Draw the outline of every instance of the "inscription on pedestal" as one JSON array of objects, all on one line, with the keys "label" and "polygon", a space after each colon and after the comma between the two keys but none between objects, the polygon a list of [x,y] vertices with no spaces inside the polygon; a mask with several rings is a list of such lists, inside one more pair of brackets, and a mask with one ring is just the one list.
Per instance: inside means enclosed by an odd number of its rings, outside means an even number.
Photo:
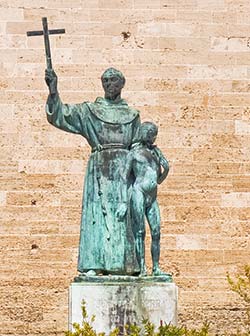
[{"label": "inscription on pedestal", "polygon": [[132,282],[120,283],[113,282],[105,283],[91,283],[72,283],[70,287],[70,310],[69,327],[72,331],[72,322],[82,323],[81,308],[81,303],[83,299],[86,303],[87,312],[89,316],[95,315],[94,327],[97,332],[103,332],[108,333],[116,327],[119,327],[121,334],[125,331],[125,326],[132,323],[141,324],[143,319],[148,319],[158,327],[161,321],[175,325],[177,324],[177,288],[174,283],[151,283],[146,282],[136,283]]}]

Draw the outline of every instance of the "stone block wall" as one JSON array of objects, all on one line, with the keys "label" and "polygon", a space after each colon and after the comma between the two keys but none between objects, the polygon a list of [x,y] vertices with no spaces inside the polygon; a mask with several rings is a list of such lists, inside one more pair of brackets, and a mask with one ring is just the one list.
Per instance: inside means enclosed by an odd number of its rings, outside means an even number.
[{"label": "stone block wall", "polygon": [[[159,188],[159,200],[162,217],[161,263],[164,270],[172,272],[179,289],[179,321],[189,326],[199,326],[205,320],[211,321],[211,328],[218,332],[233,330],[242,325],[243,312],[241,304],[228,288],[226,273],[235,274],[249,261],[250,209],[250,83],[250,45],[249,0],[23,0],[0,0],[0,143],[1,147],[0,168],[0,258],[1,262],[0,283],[0,335],[62,335],[67,328],[68,287],[76,272],[76,267],[83,180],[89,149],[85,140],[79,136],[68,134],[54,128],[47,123],[44,110],[47,93],[44,77],[45,61],[42,37],[26,37],[26,30],[41,30],[41,17],[47,16],[51,28],[66,28],[66,35],[51,37],[53,64],[59,78],[60,93],[64,103],[90,101],[103,94],[99,77],[107,67],[113,66],[124,72],[127,80],[123,95],[131,105],[140,110],[142,120],[152,120],[159,125],[158,145],[170,161],[171,169],[168,179]],[[150,266],[149,246],[147,252]]]}]

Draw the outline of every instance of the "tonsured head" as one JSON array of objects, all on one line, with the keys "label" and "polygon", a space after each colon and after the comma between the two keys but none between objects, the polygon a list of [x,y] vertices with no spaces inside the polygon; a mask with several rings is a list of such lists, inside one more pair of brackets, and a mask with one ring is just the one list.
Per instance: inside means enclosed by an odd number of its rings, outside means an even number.
[{"label": "tonsured head", "polygon": [[142,143],[149,144],[151,145],[152,144],[155,142],[158,132],[158,128],[154,123],[150,122],[144,122],[143,124],[142,122],[140,129],[141,135],[141,139]]},{"label": "tonsured head", "polygon": [[118,97],[120,97],[121,91],[125,84],[125,78],[121,72],[113,68],[108,68],[103,74],[101,78],[102,82],[102,85],[105,92],[105,98],[112,100],[114,100]]}]

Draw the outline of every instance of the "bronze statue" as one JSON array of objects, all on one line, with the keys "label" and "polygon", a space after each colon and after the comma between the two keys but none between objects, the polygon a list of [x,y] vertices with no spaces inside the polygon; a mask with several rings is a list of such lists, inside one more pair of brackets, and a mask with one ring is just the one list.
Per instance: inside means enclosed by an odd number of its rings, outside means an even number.
[{"label": "bronze statue", "polygon": [[[152,237],[151,251],[153,263],[153,275],[164,275],[159,266],[160,244],[160,213],[156,198],[157,194],[157,183],[161,183],[166,177],[168,173],[168,162],[158,148],[153,144],[157,135],[157,128],[154,124],[146,122],[142,124],[140,137],[140,119],[138,111],[129,107],[125,100],[121,99],[121,92],[125,82],[125,78],[121,72],[113,68],[106,69],[101,78],[105,94],[104,98],[97,98],[94,103],[86,102],[78,104],[63,104],[59,96],[57,85],[57,77],[52,67],[49,35],[66,33],[64,29],[48,29],[47,18],[42,18],[43,30],[26,32],[28,36],[44,36],[47,68],[45,72],[45,79],[49,89],[49,95],[46,106],[47,118],[52,125],[65,131],[81,135],[86,138],[92,150],[88,164],[85,178],[79,249],[78,266],[79,273],[90,275],[103,274],[139,274],[143,276],[147,274],[145,263],[145,227],[144,218],[146,214]],[[124,168],[126,177],[124,178]]]},{"label": "bronze statue", "polygon": [[78,271],[87,274],[138,274],[139,270],[136,258],[134,240],[129,213],[127,209],[127,189],[130,183],[130,178],[125,182],[122,176],[121,171],[125,165],[130,148],[138,139],[140,120],[138,111],[129,107],[125,100],[121,99],[121,91],[125,83],[125,78],[121,72],[113,68],[109,68],[103,74],[101,78],[105,94],[104,98],[98,97],[94,103],[87,102],[69,105],[61,102],[57,88],[57,77],[53,69],[47,69],[45,73],[45,79],[50,91],[46,108],[48,121],[56,127],[68,132],[78,134],[86,138],[92,150],[88,164],[85,178],[79,249]]},{"label": "bronze statue", "polygon": [[131,199],[130,206],[132,222],[136,245],[136,253],[138,262],[140,269],[140,276],[147,276],[147,271],[145,263],[145,216],[146,216],[150,229],[152,242],[151,243],[151,253],[153,265],[152,276],[166,275],[159,269],[160,245],[160,213],[157,198],[157,185],[163,182],[168,175],[169,165],[167,160],[158,147],[154,145],[158,131],[156,124],[145,122],[141,125],[141,138],[139,143],[132,149],[128,155],[125,174],[125,179],[129,178],[131,172],[134,177],[134,181],[132,187]]}]

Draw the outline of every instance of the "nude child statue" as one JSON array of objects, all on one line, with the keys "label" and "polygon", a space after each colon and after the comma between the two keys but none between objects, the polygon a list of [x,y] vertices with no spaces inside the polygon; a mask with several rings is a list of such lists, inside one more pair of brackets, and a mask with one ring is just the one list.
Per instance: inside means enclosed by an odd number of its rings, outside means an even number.
[{"label": "nude child statue", "polygon": [[145,215],[146,217],[150,228],[151,236],[151,253],[153,266],[152,275],[157,276],[166,274],[161,271],[159,266],[160,248],[160,215],[159,206],[157,200],[157,184],[161,184],[167,176],[169,171],[169,165],[167,160],[163,155],[159,148],[154,143],[157,137],[158,129],[154,123],[148,122],[144,122],[140,127],[141,135],[140,142],[129,152],[125,172],[126,176],[132,175],[134,178],[130,199],[130,208],[132,223],[136,246],[136,255],[140,270],[140,276],[147,276],[147,271],[145,263]]}]

